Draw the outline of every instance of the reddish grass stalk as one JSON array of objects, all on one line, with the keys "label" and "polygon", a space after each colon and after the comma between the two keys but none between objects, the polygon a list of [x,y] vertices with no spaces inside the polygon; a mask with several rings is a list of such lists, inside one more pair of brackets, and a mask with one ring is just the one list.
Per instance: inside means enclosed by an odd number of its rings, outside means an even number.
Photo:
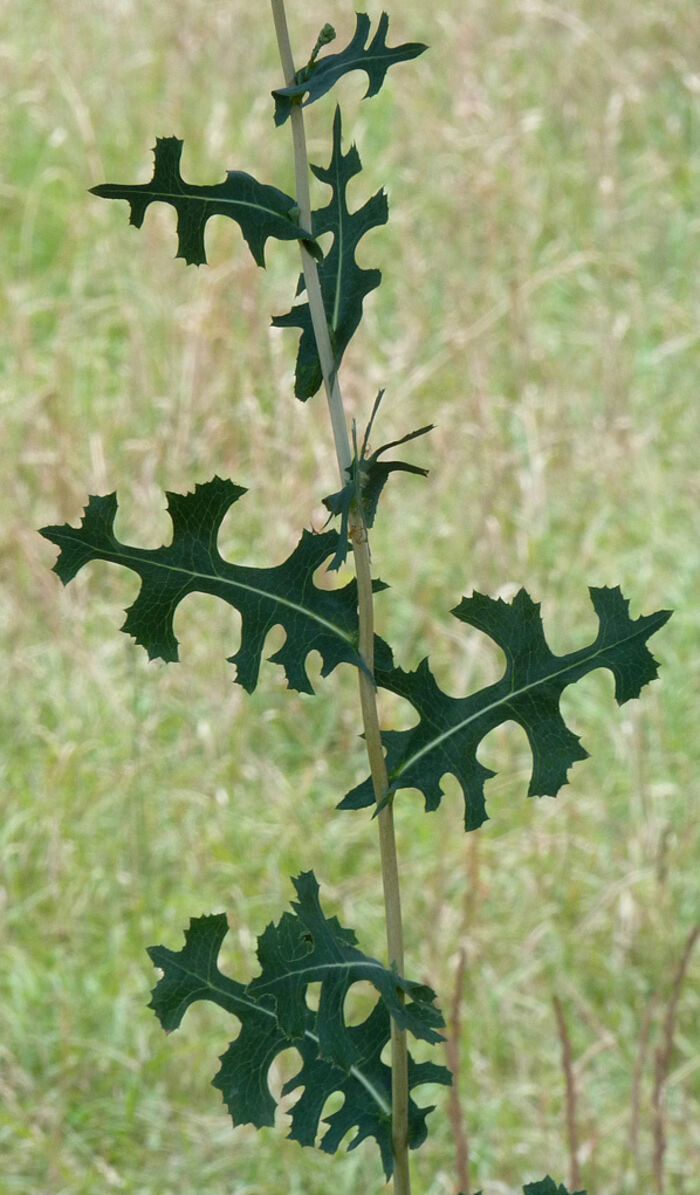
[{"label": "reddish grass stalk", "polygon": [[469,1144],[464,1124],[459,1095],[460,1051],[461,1000],[463,992],[466,955],[464,948],[460,948],[459,953],[448,1033],[445,1044],[448,1065],[453,1075],[453,1082],[449,1090],[448,1105],[448,1117],[455,1146],[456,1166],[456,1191],[468,1193],[470,1189],[469,1164]]},{"label": "reddish grass stalk", "polygon": [[676,1016],[680,993],[692,950],[700,932],[700,925],[696,925],[688,935],[682,956],[675,974],[664,1018],[661,1043],[655,1052],[655,1075],[652,1096],[653,1128],[653,1144],[652,1169],[654,1185],[657,1195],[664,1195],[664,1158],[666,1147],[666,1141],[664,1123],[664,1089],[668,1075],[673,1048]]},{"label": "reddish grass stalk", "polygon": [[569,1179],[572,1189],[581,1189],[581,1176],[578,1158],[579,1147],[577,1121],[577,1097],[572,1060],[571,1042],[560,999],[555,995],[553,1001],[562,1053],[562,1066],[565,1078],[566,1098],[566,1120],[570,1162],[570,1170]]},{"label": "reddish grass stalk", "polygon": [[637,1053],[632,1080],[629,1143],[628,1147],[631,1154],[636,1180],[640,1179],[639,1140],[639,1134],[642,1078],[648,1051],[650,1033],[652,1021],[657,1005],[657,997],[653,994],[648,1001],[644,1012],[641,1027],[639,1031]]}]

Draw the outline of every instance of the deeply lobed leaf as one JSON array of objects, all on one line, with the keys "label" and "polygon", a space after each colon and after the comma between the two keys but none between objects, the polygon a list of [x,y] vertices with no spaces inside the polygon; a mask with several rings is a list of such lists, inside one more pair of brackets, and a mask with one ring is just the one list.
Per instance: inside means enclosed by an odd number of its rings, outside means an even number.
[{"label": "deeply lobed leaf", "polygon": [[[167,493],[168,509],[173,525],[172,544],[155,549],[133,547],[119,543],[113,531],[117,505],[116,493],[90,499],[80,526],[47,526],[40,533],[61,548],[54,570],[66,585],[90,560],[108,560],[135,571],[141,579],[141,589],[121,628],[147,649],[149,657],[172,661],[178,659],[178,646],[173,627],[174,612],[182,599],[192,592],[212,593],[240,611],[242,617],[241,640],[239,651],[228,659],[237,666],[237,682],[249,692],[256,687],[264,642],[271,628],[280,624],[286,632],[286,642],[270,659],[283,666],[290,687],[303,692],[313,692],[306,670],[306,659],[311,650],[320,652],[324,677],[342,661],[365,667],[358,650],[356,581],[338,590],[323,590],[313,583],[313,574],[337,548],[338,537],[334,531],[316,535],[306,531],[291,556],[280,565],[266,569],[237,565],[223,559],[218,550],[217,538],[224,515],[247,490],[217,477],[186,495]],[[391,651],[381,639],[376,639],[377,658],[386,666],[391,665]],[[375,591],[384,588],[382,582],[374,581]]]},{"label": "deeply lobed leaf", "polygon": [[[627,601],[617,588],[590,588],[589,593],[599,621],[599,631],[591,645],[559,657],[550,651],[544,636],[539,605],[522,589],[510,603],[475,593],[452,611],[456,618],[485,632],[503,649],[507,666],[501,680],[464,699],[448,696],[438,687],[425,658],[413,674],[397,669],[375,671],[378,685],[406,699],[420,716],[417,725],[406,731],[385,731],[381,737],[386,748],[390,795],[402,788],[417,788],[423,793],[427,811],[438,808],[442,795],[440,780],[444,773],[454,774],[462,789],[465,807],[465,830],[475,829],[486,820],[484,781],[495,773],[478,762],[477,749],[485,734],[506,721],[516,721],[526,732],[534,759],[528,795],[555,795],[566,781],[570,765],[588,756],[578,737],[565,725],[558,703],[565,688],[593,670],[604,666],[613,672],[618,705],[638,695],[643,685],[657,676],[657,665],[645,643],[668,619],[671,612],[661,611],[631,621]],[[361,808],[375,803],[369,778],[346,795],[340,808]]]},{"label": "deeply lobed leaf", "polygon": [[[380,270],[360,268],[355,259],[356,247],[366,232],[388,220],[388,203],[383,191],[378,192],[355,212],[349,213],[346,197],[348,182],[363,169],[358,152],[354,144],[346,154],[342,154],[342,121],[340,109],[336,108],[333,129],[333,149],[329,167],[311,166],[314,175],[332,188],[332,196],[327,206],[312,213],[312,223],[315,237],[329,232],[334,235],[331,248],[318,266],[319,280],[337,369],[344,353],[361,320],[364,298],[381,283]],[[295,394],[302,402],[315,394],[323,380],[308,302],[295,304],[286,315],[273,317],[273,326],[301,328],[301,334],[295,373]],[[298,280],[297,295],[304,290],[303,274]]]},{"label": "deeply lobed leaf", "polygon": [[[390,1035],[390,1016],[416,1036],[432,1043],[442,1039],[436,1029],[443,1024],[432,989],[405,979],[356,949],[354,933],[323,914],[314,873],[303,873],[293,881],[299,899],[277,924],[270,924],[257,941],[261,974],[245,986],[221,973],[217,958],[228,928],[224,914],[193,919],[185,935],[185,947],[177,953],[162,946],[148,948],[149,957],[164,973],[152,994],[151,1006],[166,1032],[178,1028],[188,1007],[197,1000],[210,1000],[239,1019],[241,1031],[221,1058],[221,1067],[212,1084],[220,1090],[234,1122],[265,1126],[274,1122],[275,1103],[268,1086],[268,1071],[277,1054],[293,1046],[302,1058],[302,1068],[285,1084],[282,1095],[303,1087],[303,1093],[291,1110],[291,1137],[306,1146],[315,1144],[323,1106],[331,1093],[342,1092],[344,1105],[327,1119],[320,1147],[333,1154],[349,1131],[356,1130],[350,1149],[370,1135],[377,1139],[387,1179],[393,1170],[391,1143],[391,1073],[380,1057]],[[343,1004],[353,983],[367,979],[379,991],[379,1000],[363,1024],[347,1026]],[[449,1073],[442,1066],[409,1061],[409,1090],[425,1083],[450,1083]],[[419,1108],[411,1097],[409,1111],[409,1143],[415,1149],[426,1137],[425,1120],[430,1108]],[[316,1012],[305,1001],[309,983],[320,983],[320,1000]]]},{"label": "deeply lobed leaf", "polygon": [[305,95],[303,106],[310,104],[328,92],[343,75],[354,70],[365,70],[369,80],[364,99],[372,96],[380,90],[389,67],[399,62],[415,58],[428,48],[423,43],[407,43],[390,49],[386,44],[389,16],[383,11],[376,32],[370,44],[366,45],[371,24],[369,16],[363,13],[356,13],[356,28],[352,40],[343,51],[317,58],[313,55],[308,66],[297,73],[297,82],[290,86],[273,90],[276,125],[281,126],[288,118],[294,101]]},{"label": "deeply lobed leaf", "polygon": [[[291,1036],[299,1036],[302,1026],[297,1019],[306,985],[324,975],[332,961],[334,969],[328,970],[321,992],[319,1007],[320,1046],[323,1055],[342,1065],[346,1063],[343,1045],[343,1004],[350,981],[367,980],[376,987],[390,1013],[400,1028],[433,1043],[443,1039],[435,1027],[443,1024],[442,1017],[432,1006],[434,995],[430,988],[403,979],[362,954],[356,947],[354,931],[343,929],[334,917],[328,921],[323,914],[318,897],[318,885],[312,873],[304,873],[294,883],[300,900],[291,904],[295,915],[285,914],[277,927],[270,926],[259,939],[258,954],[263,970],[261,976],[252,982],[249,989],[259,997],[270,991],[274,993],[280,1020]],[[289,970],[289,962],[299,951],[303,957],[303,965],[297,970]],[[399,993],[411,998],[412,1004],[404,1004]],[[297,941],[298,925],[303,926],[301,941]]]},{"label": "deeply lobed leaf", "polygon": [[237,222],[257,264],[264,267],[265,243],[269,237],[285,240],[303,240],[316,257],[321,255],[310,233],[299,226],[295,200],[273,186],[262,184],[244,171],[228,171],[224,183],[204,187],[187,183],[181,178],[180,165],[183,143],[178,137],[157,138],[154,150],[154,173],[150,182],[138,185],[118,184],[102,184],[92,188],[91,192],[101,197],[126,200],[130,207],[130,223],[140,229],[146,211],[152,202],[164,202],[174,207],[177,213],[178,257],[184,258],[187,264],[202,264],[206,262],[204,235],[207,221],[214,215],[224,215]]}]

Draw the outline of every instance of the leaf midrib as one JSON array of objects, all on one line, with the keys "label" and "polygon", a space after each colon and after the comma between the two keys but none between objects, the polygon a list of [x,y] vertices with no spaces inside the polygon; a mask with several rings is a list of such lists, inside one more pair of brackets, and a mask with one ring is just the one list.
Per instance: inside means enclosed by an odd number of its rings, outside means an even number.
[{"label": "leaf midrib", "polygon": [[[343,62],[337,62],[327,68],[322,77],[325,85],[326,78],[333,78],[334,83],[343,73],[348,73],[352,70],[359,69],[365,70],[371,81],[371,66],[376,63],[391,59],[396,50],[404,47],[386,47],[383,53],[373,52],[371,45],[362,49],[361,55],[347,59]],[[322,66],[324,59],[321,59],[317,64],[318,68]],[[304,90],[311,91],[311,87],[306,86]],[[342,52],[338,57],[342,56]]]},{"label": "leaf midrib", "polygon": [[[119,198],[118,192],[128,192],[120,197],[129,200],[132,193],[152,197],[152,201],[163,201],[175,204],[183,201],[192,202],[215,203],[238,207],[246,207],[287,222],[302,234],[303,230],[292,221],[290,217],[283,213],[260,204],[233,197],[207,194],[194,193],[187,191],[171,193],[157,188],[151,188],[149,184],[126,186],[121,186],[117,184],[108,184],[99,190],[104,191],[108,188],[114,192],[114,197]],[[215,184],[224,187],[226,183]],[[195,184],[185,184],[191,186]]]},{"label": "leaf midrib", "polygon": [[[579,667],[583,662],[587,663],[605,652],[616,649],[645,633],[638,627],[633,633],[612,643],[601,644],[596,650],[591,644],[590,656],[583,656],[577,651],[575,659],[565,666],[517,689],[512,689],[502,697],[481,708],[437,736],[417,751],[408,759],[402,763],[392,775],[392,783],[426,755],[490,711],[509,704],[512,700]],[[513,663],[511,654],[504,648],[509,663]],[[421,713],[421,720],[429,721],[425,715]],[[411,730],[403,733],[411,734]]]},{"label": "leaf midrib", "polygon": [[[169,959],[169,965],[177,968],[189,977],[199,981],[202,985],[203,990],[215,992],[230,1002],[233,998],[257,1013],[262,1013],[271,1018],[279,1025],[279,1021],[274,1011],[238,994],[234,996],[224,988],[208,979],[203,980],[198,972],[190,970],[179,961],[176,963]],[[386,1102],[368,1078],[356,1066],[352,1065],[348,1068],[347,1073],[352,1075],[368,1092],[385,1115],[391,1116],[391,1107]],[[320,1040],[318,1035],[305,1028],[303,1033],[320,1048]],[[347,964],[329,964],[326,968],[344,966]],[[192,1003],[191,994],[187,1006]],[[340,1071],[344,1068],[337,1067]],[[205,997],[196,997],[201,999]]]},{"label": "leaf midrib", "polygon": [[342,191],[342,166],[343,162],[342,149],[339,136],[338,152],[335,165],[335,181],[338,206],[338,223],[336,248],[338,253],[338,267],[336,273],[336,281],[332,321],[332,332],[337,332],[338,327],[342,285],[344,245],[344,217],[346,208]]},{"label": "leaf midrib", "polygon": [[[355,644],[351,636],[335,624],[324,618],[309,608],[298,604],[284,597],[266,590],[215,574],[208,574],[151,558],[143,558],[138,556],[139,551],[148,552],[152,549],[129,549],[133,556],[117,551],[106,552],[103,548],[90,544],[94,559],[102,558],[129,568],[140,576],[139,570],[133,566],[133,557],[141,560],[150,567],[154,566],[175,573],[179,573],[189,578],[197,578],[230,586],[281,605],[308,618],[333,633],[356,651]],[[73,541],[84,550],[86,543],[84,538],[76,537]],[[230,567],[240,569],[248,567],[240,565],[231,565]],[[65,540],[70,540],[74,537],[65,535]]]}]

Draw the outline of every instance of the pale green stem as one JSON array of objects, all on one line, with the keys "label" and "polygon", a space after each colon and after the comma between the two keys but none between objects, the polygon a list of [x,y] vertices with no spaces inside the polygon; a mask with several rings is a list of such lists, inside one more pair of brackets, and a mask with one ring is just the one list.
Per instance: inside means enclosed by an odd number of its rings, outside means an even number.
[{"label": "pale green stem", "polygon": [[[309,307],[328,403],[341,482],[346,483],[353,456],[315,259],[300,241],[302,264]],[[408,1063],[406,1036],[391,1020],[392,1082],[392,1136],[394,1159],[394,1195],[411,1195],[408,1155]],[[378,814],[378,822],[389,962],[404,974],[403,937],[397,855],[391,802]],[[361,511],[354,511],[350,526],[358,588],[359,649],[372,675],[374,659],[374,622],[369,541]],[[375,686],[369,676],[358,669],[361,708],[367,751],[375,796],[378,803],[383,799],[389,786],[381,738]],[[301,226],[312,232],[307,158],[302,105],[294,103],[291,112],[296,180],[296,196]],[[270,0],[285,81],[288,86],[294,84],[295,72],[283,0]]]},{"label": "pale green stem", "polygon": [[[352,464],[352,454],[343,405],[323,302],[316,262],[303,243],[299,241],[307,296],[326,392],[342,486],[346,481],[346,471]],[[296,198],[301,226],[312,232],[308,164],[303,116],[300,105],[294,103],[291,114],[291,120],[295,168]],[[295,70],[289,37],[283,0],[271,0],[278,46],[286,85],[294,84]]]}]

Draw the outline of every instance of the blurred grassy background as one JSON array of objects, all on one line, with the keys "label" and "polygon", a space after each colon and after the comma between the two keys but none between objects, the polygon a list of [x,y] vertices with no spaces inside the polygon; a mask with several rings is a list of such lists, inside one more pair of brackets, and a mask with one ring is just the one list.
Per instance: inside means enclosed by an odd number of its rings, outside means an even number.
[{"label": "blurred grassy background", "polygon": [[[319,683],[320,701],[286,692],[279,670],[268,666],[252,699],[231,683],[238,630],[235,612],[199,596],[178,611],[181,665],[154,665],[118,630],[137,578],[102,565],[86,569],[65,592],[50,570],[56,554],[35,528],[78,518],[88,493],[120,492],[119,534],[156,547],[168,533],[162,489],[186,490],[217,472],[252,489],[223,527],[222,548],[243,563],[282,561],[304,527],[323,523],[320,498],[336,486],[323,402],[290,399],[295,336],[269,329],[269,316],[287,309],[298,269],[293,247],[268,243],[269,271],[258,271],[233,225],[212,220],[206,237],[211,265],[196,271],[175,260],[174,212],[152,209],[140,234],[127,227],[127,208],[85,194],[96,182],[147,180],[155,135],[183,136],[185,178],[215,183],[233,166],[293,190],[288,130],[273,131],[269,91],[280,79],[268,6],[242,3],[6,0],[0,15],[0,420],[0,634],[2,643],[0,881],[0,1188],[3,1192],[245,1195],[352,1193],[380,1188],[374,1146],[332,1160],[285,1140],[284,1131],[233,1129],[210,1081],[231,1032],[216,1010],[199,1007],[168,1040],[145,1007],[155,977],[143,947],[159,941],[177,948],[189,916],[225,909],[232,923],[225,958],[241,979],[252,973],[254,937],[288,905],[291,874],[314,867],[329,911],[356,928],[368,953],[384,951],[375,829],[363,816],[333,813],[338,798],[365,773],[351,670]],[[499,675],[498,651],[445,614],[471,588],[509,597],[523,584],[539,600],[554,651],[582,645],[595,629],[586,584],[621,584],[635,614],[671,606],[677,613],[653,644],[662,679],[618,712],[609,674],[593,674],[565,698],[566,713],[591,753],[556,802],[524,800],[529,764],[524,735],[512,726],[488,738],[481,758],[500,773],[488,786],[489,824],[467,838],[454,785],[429,817],[416,793],[398,799],[409,973],[433,983],[449,1013],[463,950],[459,1092],[475,1188],[502,1195],[547,1172],[568,1179],[563,1078],[552,996],[562,999],[576,1066],[582,1176],[590,1195],[651,1191],[653,1060],[683,943],[698,916],[699,634],[698,460],[700,16],[689,0],[449,1],[434,6],[406,0],[393,14],[389,42],[425,40],[431,54],[391,71],[381,96],[362,104],[364,76],[347,77],[339,89],[347,136],[356,139],[366,170],[351,186],[354,206],[385,184],[391,201],[390,226],[369,236],[360,257],[385,274],[345,360],[344,386],[350,410],[363,425],[378,387],[387,386],[376,443],[433,420],[437,430],[408,454],[431,469],[428,482],[402,477],[388,488],[372,544],[377,572],[393,589],[378,601],[379,627],[407,668],[429,651],[440,683],[457,694]],[[697,954],[679,999],[676,1037],[664,1097],[667,1193],[692,1195],[700,1168]],[[458,1189],[446,1091],[435,1090],[431,1139],[414,1161],[416,1192],[449,1195]],[[328,19],[345,45],[362,2],[288,5],[300,62]],[[333,96],[308,112],[311,160],[327,162]]]}]

